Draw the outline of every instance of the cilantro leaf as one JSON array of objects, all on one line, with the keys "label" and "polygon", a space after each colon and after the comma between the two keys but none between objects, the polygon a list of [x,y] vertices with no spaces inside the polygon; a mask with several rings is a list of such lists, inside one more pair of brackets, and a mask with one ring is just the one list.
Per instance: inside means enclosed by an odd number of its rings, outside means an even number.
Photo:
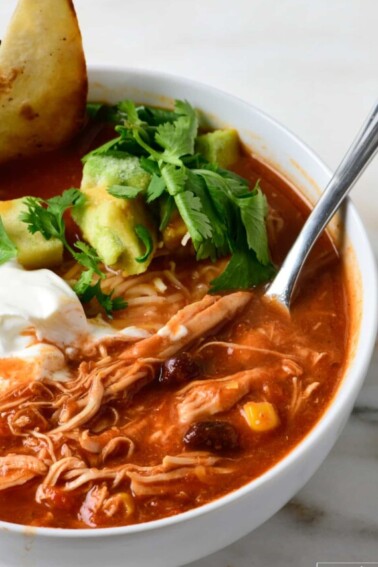
[{"label": "cilantro leaf", "polygon": [[120,112],[126,114],[127,118],[127,123],[126,125],[132,128],[138,128],[146,123],[140,120],[136,106],[134,102],[130,100],[126,99],[118,103],[117,107]]},{"label": "cilantro leaf", "polygon": [[127,303],[122,297],[113,298],[111,294],[104,293],[101,288],[101,280],[99,279],[95,284],[91,285],[92,275],[91,270],[83,272],[80,279],[74,287],[74,291],[79,295],[82,302],[87,303],[95,298],[104,310],[108,317],[111,318],[113,311],[124,309],[127,307]]},{"label": "cilantro leaf", "polygon": [[194,153],[194,145],[198,127],[198,120],[194,109],[185,101],[176,101],[175,106],[175,111],[179,116],[175,122],[163,124],[157,127],[157,131],[155,135],[155,140],[164,150],[161,158],[163,161],[177,165],[181,165],[181,157],[185,155]]},{"label": "cilantro leaf", "polygon": [[237,229],[238,219],[232,197],[234,196],[230,191],[226,181],[219,174],[209,170],[193,170],[205,181],[206,186],[214,207],[219,217],[222,218],[224,223],[227,228],[227,233],[231,235],[235,233]]},{"label": "cilantro leaf", "polygon": [[[99,304],[105,311],[108,317],[111,317],[113,311],[119,309],[123,309],[127,307],[127,303],[121,298],[112,298],[112,293],[108,294],[102,291],[101,286],[101,281],[106,277],[99,267],[101,260],[98,256],[96,250],[84,242],[79,241],[75,243],[75,247],[82,251],[78,253],[71,251],[76,261],[86,268],[81,274],[80,278],[73,287],[80,299],[84,304],[95,298]],[[98,274],[99,278],[96,283],[92,283],[94,274]]]},{"label": "cilantro leaf", "polygon": [[28,197],[23,200],[27,210],[21,213],[20,218],[23,222],[27,224],[29,232],[33,234],[40,232],[47,241],[54,237],[61,239],[61,230],[59,226],[59,219],[56,219],[55,216],[50,214],[44,205],[44,201],[42,199],[35,197]]},{"label": "cilantro leaf", "polygon": [[182,159],[183,164],[188,168],[192,169],[196,169],[205,168],[209,167],[210,165],[203,156],[202,154],[196,153],[192,155],[183,156]]},{"label": "cilantro leaf", "polygon": [[201,176],[196,175],[189,170],[187,170],[186,190],[190,190],[200,199],[203,211],[206,215],[212,228],[211,236],[205,241],[203,236],[200,241],[192,240],[197,253],[197,259],[204,259],[208,257],[214,260],[219,256],[225,255],[230,251],[227,236],[227,227],[222,216],[218,214],[217,210],[208,192],[206,184]]},{"label": "cilantro leaf", "polygon": [[171,164],[166,164],[161,170],[162,177],[165,183],[167,191],[170,195],[174,196],[183,191],[185,186],[185,182],[187,177],[186,173],[186,169],[183,167],[176,167]]},{"label": "cilantro leaf", "polygon": [[85,297],[88,288],[91,286],[93,277],[93,270],[89,269],[82,272],[78,281],[73,285],[73,289],[78,296],[84,301],[82,298]]},{"label": "cilantro leaf", "polygon": [[216,174],[223,179],[228,190],[231,194],[236,196],[240,196],[244,195],[249,192],[249,187],[248,183],[246,179],[231,171],[223,169],[218,166],[214,164],[209,164],[203,168],[207,170],[207,171],[211,171]]},{"label": "cilantro leaf", "polygon": [[28,229],[31,234],[39,232],[43,235],[46,240],[53,238],[57,238],[65,244],[65,226],[63,216],[66,210],[77,204],[81,204],[85,198],[84,194],[79,189],[68,189],[61,195],[45,200],[35,197],[28,197],[23,200],[27,210],[21,214],[20,219],[28,225]]},{"label": "cilantro leaf", "polygon": [[46,201],[47,207],[50,212],[55,215],[61,217],[67,209],[75,205],[80,204],[84,204],[85,196],[79,189],[71,188],[66,190],[60,195],[55,196],[51,198]]},{"label": "cilantro leaf", "polygon": [[17,257],[17,248],[7,234],[1,217],[0,218],[0,266],[13,258]]},{"label": "cilantro leaf", "polygon": [[93,121],[99,122],[116,123],[121,119],[121,117],[117,106],[110,106],[106,104],[100,103],[93,103],[89,102],[86,107],[89,118]]},{"label": "cilantro leaf", "polygon": [[[110,313],[111,313],[115,311],[126,309],[128,306],[128,302],[121,297],[117,297],[113,298],[111,293],[110,296],[111,304]],[[108,317],[112,318],[111,317],[111,316],[108,311]]]},{"label": "cilantro leaf", "polygon": [[105,276],[98,266],[101,260],[97,254],[96,250],[87,244],[81,241],[77,241],[75,244],[75,248],[79,249],[81,252],[71,251],[76,261],[86,268],[94,273],[98,274],[102,278],[106,277]]},{"label": "cilantro leaf", "polygon": [[140,159],[140,165],[144,170],[152,175],[154,174],[159,175],[160,175],[160,168],[157,162],[150,158],[147,158],[143,156]]},{"label": "cilantro leaf", "polygon": [[[28,225],[28,230],[33,234],[39,231],[47,241],[52,238],[58,238],[76,261],[85,268],[79,279],[73,287],[80,299],[84,303],[96,298],[109,317],[114,310],[126,308],[126,303],[120,298],[112,298],[112,294],[107,294],[101,290],[101,280],[105,278],[105,274],[100,269],[101,260],[97,254],[96,250],[84,242],[80,241],[76,242],[74,248],[67,242],[65,231],[64,212],[70,208],[83,203],[85,196],[82,192],[76,189],[69,189],[62,194],[47,200],[34,197],[23,199],[27,209],[21,216],[21,220]],[[93,284],[93,277],[96,273],[99,277],[98,281]]]},{"label": "cilantro leaf", "polygon": [[141,193],[145,190],[144,189],[125,185],[113,185],[106,191],[110,194],[118,198],[129,199],[133,199],[137,197]]},{"label": "cilantro leaf", "polygon": [[253,250],[243,248],[235,251],[232,256],[225,270],[217,277],[211,283],[210,293],[214,293],[236,289],[248,289],[259,284],[267,281],[273,277],[275,273],[275,269],[271,263],[264,266],[257,260],[256,255]]},{"label": "cilantro leaf", "polygon": [[173,212],[175,208],[175,203],[174,198],[170,195],[164,194],[160,202],[160,222],[159,229],[162,233],[167,226],[171,218]]},{"label": "cilantro leaf", "polygon": [[151,126],[158,126],[169,122],[173,122],[179,117],[173,110],[169,110],[150,107],[142,106],[137,108],[138,112],[139,118]]},{"label": "cilantro leaf", "polygon": [[166,189],[166,183],[163,177],[153,173],[151,180],[147,189],[147,204],[152,202],[161,196]]},{"label": "cilantro leaf", "polygon": [[145,262],[153,251],[153,240],[150,232],[144,225],[138,224],[134,227],[135,233],[144,245],[146,249],[145,254],[134,259],[138,262],[141,263]]},{"label": "cilantro leaf", "polygon": [[236,198],[235,201],[240,210],[241,218],[246,231],[248,247],[256,253],[258,261],[265,265],[269,263],[270,259],[269,255],[268,240],[265,220],[267,213],[267,203],[265,197],[257,185],[254,191],[243,197]]},{"label": "cilantro leaf", "polygon": [[118,137],[107,142],[95,149],[91,151],[81,158],[82,163],[86,163],[90,157],[98,155],[106,154],[110,151],[113,150],[117,150],[119,147],[120,141],[120,137]]},{"label": "cilantro leaf", "polygon": [[266,199],[257,183],[254,189],[250,192],[246,180],[235,174],[215,167],[198,170],[195,170],[205,181],[215,207],[219,215],[223,217],[230,233],[236,233],[240,222],[244,225],[248,247],[256,253],[258,261],[267,266],[270,258],[265,220],[268,208]]},{"label": "cilantro leaf", "polygon": [[200,198],[191,191],[183,191],[175,196],[175,202],[182,218],[185,223],[193,242],[200,242],[212,237],[212,228],[208,216],[204,214],[202,204]]}]

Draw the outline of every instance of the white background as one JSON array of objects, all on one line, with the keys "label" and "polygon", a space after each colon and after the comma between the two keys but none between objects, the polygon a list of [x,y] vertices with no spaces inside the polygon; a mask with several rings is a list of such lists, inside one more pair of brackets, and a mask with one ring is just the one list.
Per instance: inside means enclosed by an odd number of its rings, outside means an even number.
[{"label": "white background", "polygon": [[[80,21],[88,63],[113,63],[165,71],[200,80],[239,96],[259,107],[287,126],[312,147],[331,168],[335,168],[378,96],[378,0],[74,0]],[[378,437],[376,429],[363,430],[352,419],[333,453],[299,497],[311,502],[310,512],[291,505],[252,535],[224,551],[196,563],[194,567],[300,566],[315,565],[315,561],[375,561],[378,556],[378,478],[377,457]],[[378,252],[378,158],[355,188],[352,195]],[[0,0],[0,38],[16,4],[16,0]],[[377,357],[361,399],[370,398],[373,390],[378,405],[378,393],[373,384],[377,367]],[[324,520],[317,523],[315,509]]]}]

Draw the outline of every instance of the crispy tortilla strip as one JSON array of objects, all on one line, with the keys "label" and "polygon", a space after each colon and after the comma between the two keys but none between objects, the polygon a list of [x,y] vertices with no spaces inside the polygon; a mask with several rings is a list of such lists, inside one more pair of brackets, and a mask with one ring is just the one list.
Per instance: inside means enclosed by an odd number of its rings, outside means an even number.
[{"label": "crispy tortilla strip", "polygon": [[0,48],[0,163],[22,155],[28,155],[62,146],[74,136],[83,124],[87,92],[87,78],[85,60],[80,32],[74,8],[71,0],[20,0]]}]

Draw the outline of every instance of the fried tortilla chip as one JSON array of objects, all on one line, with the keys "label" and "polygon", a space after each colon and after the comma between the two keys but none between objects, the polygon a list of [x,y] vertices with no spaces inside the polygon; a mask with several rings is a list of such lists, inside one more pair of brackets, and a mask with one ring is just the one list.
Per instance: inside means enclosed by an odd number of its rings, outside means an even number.
[{"label": "fried tortilla chip", "polygon": [[26,156],[62,146],[66,143],[78,132],[84,122],[87,91],[87,80],[86,67],[80,31],[74,8],[71,0],[20,0],[0,48],[0,163],[19,156]]}]

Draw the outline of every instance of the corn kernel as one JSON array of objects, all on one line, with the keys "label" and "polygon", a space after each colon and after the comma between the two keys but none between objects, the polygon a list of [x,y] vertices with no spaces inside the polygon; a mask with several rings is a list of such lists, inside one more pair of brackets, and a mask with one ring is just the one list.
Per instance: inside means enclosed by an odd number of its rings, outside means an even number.
[{"label": "corn kernel", "polygon": [[130,516],[134,513],[135,507],[134,501],[131,495],[127,493],[123,492],[119,494],[121,503],[122,503],[125,513],[126,516]]},{"label": "corn kernel", "polygon": [[280,422],[278,415],[274,406],[268,402],[247,402],[243,407],[245,419],[252,430],[258,432],[263,432],[271,430],[277,427]]}]

